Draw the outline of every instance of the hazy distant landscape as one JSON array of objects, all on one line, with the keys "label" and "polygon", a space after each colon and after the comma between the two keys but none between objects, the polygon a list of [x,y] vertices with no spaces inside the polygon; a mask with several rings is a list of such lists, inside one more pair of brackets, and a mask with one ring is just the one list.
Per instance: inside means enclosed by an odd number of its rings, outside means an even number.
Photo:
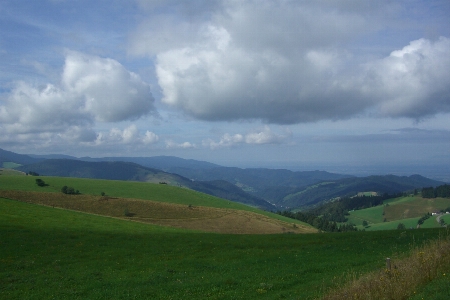
[{"label": "hazy distant landscape", "polygon": [[[4,268],[0,272],[2,299],[24,298],[30,295],[41,298],[56,297],[62,299],[110,297],[117,299],[180,298],[249,299],[299,298],[320,299],[339,295],[354,273],[377,277],[386,257],[391,257],[398,268],[409,267],[405,274],[414,274],[413,262],[403,262],[405,255],[412,259],[424,251],[433,253],[444,247],[445,252],[433,257],[438,258],[426,279],[395,276],[388,280],[413,284],[416,295],[430,295],[426,288],[431,287],[437,295],[446,295],[450,281],[441,274],[450,268],[450,258],[447,245],[432,246],[431,242],[439,236],[442,242],[447,241],[448,232],[444,227],[449,221],[450,197],[436,197],[435,188],[427,188],[432,198],[423,198],[416,189],[383,198],[372,192],[362,193],[357,197],[334,200],[301,212],[287,211],[272,213],[250,206],[198,192],[181,184],[186,177],[140,166],[137,173],[126,173],[140,165],[132,163],[119,164],[111,162],[89,162],[50,159],[20,167],[20,160],[29,158],[2,151],[3,165],[30,171],[25,172],[4,168],[0,170],[0,230],[4,238],[0,252]],[[277,170],[275,174],[301,177],[306,181],[321,178],[354,181],[362,179],[323,172],[296,173]],[[397,189],[407,182],[413,185],[440,183],[417,175],[404,178],[393,176],[387,181]],[[85,178],[95,176],[106,176],[104,163],[108,164],[111,177],[130,176],[123,180]],[[261,170],[248,169],[249,173],[259,178],[274,179]],[[60,176],[40,174],[30,169],[46,172],[59,172]],[[411,289],[394,292],[413,297]],[[225,168],[224,173],[230,175],[240,170]],[[438,222],[434,212],[439,212],[442,221]],[[199,162],[208,169],[218,167]],[[366,288],[364,293],[379,293]],[[385,287],[381,291],[393,292]],[[352,286],[364,284],[357,281]],[[74,194],[66,194],[71,188]],[[377,177],[376,183],[384,182]]]},{"label": "hazy distant landscape", "polygon": [[279,0],[198,0],[62,1],[0,1],[0,299],[179,299],[440,300],[450,298],[450,0],[374,0],[293,1]]}]

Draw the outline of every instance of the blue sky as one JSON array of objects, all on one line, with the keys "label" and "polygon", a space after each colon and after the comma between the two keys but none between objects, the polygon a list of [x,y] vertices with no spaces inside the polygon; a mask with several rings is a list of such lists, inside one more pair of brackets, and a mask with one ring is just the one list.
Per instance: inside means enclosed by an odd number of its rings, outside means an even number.
[{"label": "blue sky", "polygon": [[112,1],[55,0],[39,1],[5,0],[0,3],[0,148],[21,153],[47,154],[52,153],[94,157],[171,155],[236,166],[259,166],[333,169],[333,166],[392,165],[450,165],[450,1],[310,1],[268,0],[248,1],[194,0],[190,1],[160,0]]}]

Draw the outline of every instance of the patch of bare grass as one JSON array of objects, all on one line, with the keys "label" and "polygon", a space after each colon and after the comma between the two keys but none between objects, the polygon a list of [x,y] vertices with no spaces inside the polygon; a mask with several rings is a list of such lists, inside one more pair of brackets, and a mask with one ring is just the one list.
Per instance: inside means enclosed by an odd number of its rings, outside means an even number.
[{"label": "patch of bare grass", "polygon": [[351,279],[350,282],[340,289],[330,291],[328,295],[321,299],[325,300],[352,299],[376,300],[383,299],[397,300],[398,299],[407,299],[415,294],[417,289],[422,287],[431,281],[439,278],[443,276],[450,276],[450,274],[446,274],[450,267],[450,239],[447,233],[447,236],[431,242],[424,246],[414,249],[409,257],[391,261],[390,268],[387,267],[382,270],[364,275],[358,278]]},{"label": "patch of bare grass", "polygon": [[78,211],[151,224],[209,232],[239,234],[298,233],[310,233],[317,232],[314,228],[285,222],[252,212],[239,210],[177,204],[145,200],[103,196],[83,195],[69,195],[61,193],[33,192],[6,190],[0,190],[0,197],[52,207]]}]

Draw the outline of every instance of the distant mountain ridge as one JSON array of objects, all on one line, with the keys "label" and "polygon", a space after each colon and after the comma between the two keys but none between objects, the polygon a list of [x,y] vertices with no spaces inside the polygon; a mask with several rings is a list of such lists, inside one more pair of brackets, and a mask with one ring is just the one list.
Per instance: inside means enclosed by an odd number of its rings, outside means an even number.
[{"label": "distant mountain ridge", "polygon": [[406,176],[384,175],[375,176],[347,178],[334,181],[324,181],[318,184],[309,186],[305,188],[293,189],[272,203],[282,207],[291,208],[314,205],[324,201],[335,198],[356,196],[359,192],[376,192],[379,194],[395,194],[431,186],[435,187],[444,183],[417,175]]},{"label": "distant mountain ridge", "polygon": [[[45,175],[143,181],[152,182],[165,182],[190,188],[223,198],[263,208],[267,210],[274,210],[275,206],[279,209],[299,208],[314,205],[335,198],[355,195],[359,192],[397,193],[426,187],[442,185],[444,182],[429,179],[419,175],[405,176],[388,175],[360,177],[331,173],[324,171],[292,171],[284,169],[274,169],[254,168],[244,169],[233,167],[225,167],[208,162],[184,159],[172,156],[134,157],[79,158],[58,155],[32,156],[22,155],[0,149],[0,162],[13,162],[25,165],[16,169],[26,172],[32,171]],[[62,157],[66,159],[49,159]]]},{"label": "distant mountain ridge", "polygon": [[34,158],[28,155],[19,154],[9,151],[1,149],[0,150],[0,168],[3,163],[9,162],[13,162],[19,164],[26,165],[24,164],[29,164],[37,162],[44,160],[45,159],[39,158]]}]

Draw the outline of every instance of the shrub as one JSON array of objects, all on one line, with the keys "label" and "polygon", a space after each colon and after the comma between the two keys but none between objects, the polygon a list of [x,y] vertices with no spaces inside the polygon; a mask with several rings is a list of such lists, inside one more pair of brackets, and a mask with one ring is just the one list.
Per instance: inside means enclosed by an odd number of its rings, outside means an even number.
[{"label": "shrub", "polygon": [[403,223],[399,223],[397,227],[398,230],[402,230],[406,229],[405,225]]},{"label": "shrub", "polygon": [[38,178],[37,180],[36,178],[36,184],[41,187],[48,186],[48,184],[46,184],[43,180]]},{"label": "shrub", "polygon": [[62,193],[72,195],[76,195],[80,194],[79,190],[75,190],[73,187],[63,186],[61,190]]}]

